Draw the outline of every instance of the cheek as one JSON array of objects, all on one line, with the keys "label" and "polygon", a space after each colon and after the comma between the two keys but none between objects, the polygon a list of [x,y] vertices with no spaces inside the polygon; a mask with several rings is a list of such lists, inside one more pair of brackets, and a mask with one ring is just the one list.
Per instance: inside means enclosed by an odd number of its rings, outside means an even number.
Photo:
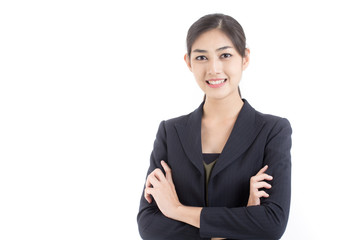
[{"label": "cheek", "polygon": [[195,79],[198,86],[202,89],[204,89],[205,85],[205,83],[200,76],[195,76]]},{"label": "cheek", "polygon": [[204,77],[204,74],[203,69],[197,66],[195,67],[193,67],[193,71],[192,71],[194,76],[197,82],[198,81],[202,81]]},{"label": "cheek", "polygon": [[240,81],[242,74],[242,65],[238,64],[232,64],[228,66],[226,67],[228,68],[224,69],[224,70],[227,75],[234,80],[239,81]]}]

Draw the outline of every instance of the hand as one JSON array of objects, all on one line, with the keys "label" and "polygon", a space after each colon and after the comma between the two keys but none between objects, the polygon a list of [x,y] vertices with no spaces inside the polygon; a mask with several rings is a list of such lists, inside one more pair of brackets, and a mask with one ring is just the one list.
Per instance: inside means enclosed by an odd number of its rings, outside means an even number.
[{"label": "hand", "polygon": [[157,204],[161,212],[167,217],[175,219],[176,210],[183,205],[179,201],[175,188],[172,178],[171,170],[164,160],[160,162],[165,171],[165,177],[161,170],[157,168],[153,172],[148,175],[146,182],[146,186],[144,196],[146,200],[150,203],[152,202],[151,196],[153,197]]},{"label": "hand", "polygon": [[247,206],[253,206],[260,205],[260,197],[265,197],[266,198],[270,196],[264,191],[263,190],[259,191],[260,188],[263,188],[270,189],[271,187],[272,186],[263,180],[267,180],[269,181],[273,179],[273,177],[264,172],[268,169],[268,165],[266,165],[254,176],[250,178],[250,191],[249,198]]}]

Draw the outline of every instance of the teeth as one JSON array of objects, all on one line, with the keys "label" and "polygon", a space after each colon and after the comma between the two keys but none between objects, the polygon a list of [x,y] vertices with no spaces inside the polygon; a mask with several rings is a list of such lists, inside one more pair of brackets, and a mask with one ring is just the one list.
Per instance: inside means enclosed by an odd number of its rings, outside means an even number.
[{"label": "teeth", "polygon": [[225,80],[224,78],[223,80],[209,81],[208,80],[209,84],[214,85],[223,83]]}]

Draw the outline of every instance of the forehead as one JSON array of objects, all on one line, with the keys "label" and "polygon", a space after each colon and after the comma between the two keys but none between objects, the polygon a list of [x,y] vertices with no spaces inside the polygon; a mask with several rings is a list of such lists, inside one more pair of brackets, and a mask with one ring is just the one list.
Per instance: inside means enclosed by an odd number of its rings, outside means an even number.
[{"label": "forehead", "polygon": [[232,42],[225,33],[224,33],[219,29],[212,29],[212,30],[202,33],[194,42],[192,48],[192,50],[197,49],[208,50],[217,49],[221,47],[226,46],[234,47]]}]

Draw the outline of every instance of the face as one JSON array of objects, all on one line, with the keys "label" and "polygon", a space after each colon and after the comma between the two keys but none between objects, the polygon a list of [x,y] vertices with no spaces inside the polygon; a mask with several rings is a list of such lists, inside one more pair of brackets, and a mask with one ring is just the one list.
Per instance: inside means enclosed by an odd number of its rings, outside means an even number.
[{"label": "face", "polygon": [[249,63],[249,49],[246,50],[246,55],[243,59],[241,56],[236,50],[231,40],[219,29],[213,29],[202,34],[193,42],[192,51],[190,57],[186,54],[185,56],[185,60],[190,70],[193,74],[198,84],[206,95],[207,99],[222,99],[230,97],[238,97],[238,86],[241,79],[243,70],[245,70]]}]

